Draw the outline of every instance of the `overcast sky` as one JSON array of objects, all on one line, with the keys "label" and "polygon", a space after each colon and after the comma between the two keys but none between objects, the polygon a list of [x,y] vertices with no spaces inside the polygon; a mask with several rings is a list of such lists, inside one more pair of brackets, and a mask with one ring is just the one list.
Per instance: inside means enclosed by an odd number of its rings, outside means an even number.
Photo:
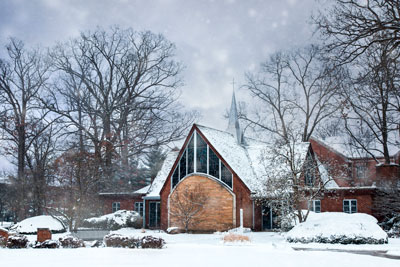
[{"label": "overcast sky", "polygon": [[[0,0],[0,42],[3,47],[9,36],[21,39],[28,45],[52,46],[56,43],[78,35],[80,31],[113,25],[119,25],[123,27],[131,27],[136,30],[149,30],[156,33],[161,33],[168,39],[176,44],[177,57],[186,67],[182,74],[185,84],[182,88],[181,102],[188,107],[201,111],[202,117],[199,123],[220,129],[226,128],[227,123],[223,117],[230,104],[233,77],[236,89],[244,83],[244,73],[257,70],[259,64],[275,51],[309,43],[312,37],[312,27],[308,24],[311,13],[318,8],[316,0],[161,0],[24,0]],[[246,91],[237,90],[237,100],[240,101],[246,99]]]}]

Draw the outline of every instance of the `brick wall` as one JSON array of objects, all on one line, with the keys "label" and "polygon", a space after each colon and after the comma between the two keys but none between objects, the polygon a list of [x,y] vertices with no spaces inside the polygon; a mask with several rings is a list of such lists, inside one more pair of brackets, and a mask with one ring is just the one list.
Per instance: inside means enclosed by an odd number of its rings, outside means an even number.
[{"label": "brick wall", "polygon": [[108,195],[106,196],[101,196],[101,200],[103,204],[103,213],[105,214],[112,213],[112,203],[116,202],[120,202],[120,209],[123,210],[134,210],[134,203],[137,202],[143,202],[142,195],[121,196],[115,195]]},{"label": "brick wall", "polygon": [[357,199],[357,212],[362,213],[366,213],[372,215],[372,211],[373,191],[372,189],[364,190],[361,189],[357,190],[336,190],[325,193],[324,197],[321,201],[321,212],[327,212],[325,211],[334,212],[343,212],[343,199]]},{"label": "brick wall", "polygon": [[50,232],[49,228],[38,228],[37,231],[37,241],[39,242],[43,242],[47,240],[51,240],[52,236],[51,231]]}]

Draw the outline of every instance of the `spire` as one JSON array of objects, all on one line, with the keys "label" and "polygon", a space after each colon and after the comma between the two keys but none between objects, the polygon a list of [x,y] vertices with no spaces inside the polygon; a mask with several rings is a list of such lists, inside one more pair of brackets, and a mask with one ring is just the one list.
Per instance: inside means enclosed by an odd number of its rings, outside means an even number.
[{"label": "spire", "polygon": [[[234,88],[233,89],[233,90],[231,106],[229,114],[229,119],[228,126],[226,131],[232,134],[236,139],[238,143],[238,144],[242,144],[242,131],[241,131],[238,117],[238,113],[237,108],[235,95]],[[234,85],[234,80],[233,83]]]}]

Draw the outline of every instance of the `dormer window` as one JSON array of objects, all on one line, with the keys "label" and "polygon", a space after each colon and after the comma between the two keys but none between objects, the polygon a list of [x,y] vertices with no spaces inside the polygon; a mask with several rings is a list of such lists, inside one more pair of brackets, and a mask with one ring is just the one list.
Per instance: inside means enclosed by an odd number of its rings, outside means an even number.
[{"label": "dormer window", "polygon": [[182,154],[178,164],[175,169],[173,174],[171,178],[172,182],[171,187],[174,188],[179,182],[181,180],[191,173],[203,173],[212,176],[217,179],[224,183],[232,189],[233,183],[233,177],[231,172],[219,158],[216,154],[199,134],[195,131],[191,137],[186,148]]},{"label": "dormer window", "polygon": [[367,166],[365,162],[360,162],[356,163],[355,168],[355,172],[357,180],[358,179],[364,179],[366,178]]}]

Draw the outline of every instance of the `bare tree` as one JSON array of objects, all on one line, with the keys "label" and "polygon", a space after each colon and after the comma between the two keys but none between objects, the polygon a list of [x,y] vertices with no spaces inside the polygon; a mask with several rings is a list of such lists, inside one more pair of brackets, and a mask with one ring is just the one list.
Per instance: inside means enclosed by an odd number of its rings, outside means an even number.
[{"label": "bare tree", "polygon": [[170,201],[171,204],[169,212],[178,222],[182,225],[186,232],[191,228],[202,222],[201,221],[201,213],[208,200],[208,196],[204,189],[198,184],[195,188],[187,187],[178,187],[172,195]]},{"label": "bare tree", "polygon": [[352,140],[351,145],[360,151],[373,158],[378,162],[377,156],[383,156],[385,160],[384,164],[390,164],[390,148],[400,146],[398,138],[399,134],[400,114],[398,107],[400,100],[399,90],[400,86],[399,79],[400,79],[399,62],[397,58],[393,57],[393,53],[388,52],[385,44],[372,45],[373,50],[369,50],[362,55],[358,57],[354,64],[358,72],[356,77],[351,79],[346,87],[342,91],[345,105],[343,107],[342,112],[345,128]]},{"label": "bare tree", "polygon": [[308,141],[311,136],[319,124],[339,109],[336,98],[340,85],[341,68],[332,68],[321,59],[320,50],[317,46],[310,46],[305,48],[286,53],[279,52],[271,56],[269,60],[262,64],[260,73],[256,75],[252,74],[247,74],[247,83],[245,87],[256,100],[258,100],[259,108],[247,114],[242,114],[241,118],[254,128],[262,131],[266,131],[286,140],[289,142],[290,136],[290,132],[294,132],[294,129],[302,128],[301,141]]},{"label": "bare tree", "polygon": [[19,200],[20,206],[18,214],[20,220],[26,215],[27,210],[26,199],[27,193],[26,156],[33,143],[40,136],[47,126],[43,127],[39,130],[38,125],[48,114],[48,112],[39,112],[40,108],[37,100],[48,78],[48,70],[49,66],[45,61],[42,53],[38,50],[29,50],[25,48],[23,43],[15,39],[11,39],[7,47],[8,59],[0,59],[0,101],[2,105],[0,108],[0,126],[3,133],[3,141],[8,143],[5,152],[16,159],[17,171],[16,183],[19,187],[17,191],[19,195]]},{"label": "bare tree", "polygon": [[260,163],[263,168],[261,180],[263,181],[263,185],[256,199],[261,205],[269,205],[280,215],[282,228],[289,227],[295,221],[302,222],[306,221],[311,207],[307,205],[312,201],[322,197],[326,187],[333,179],[324,173],[321,173],[321,169],[326,167],[316,158],[308,142],[300,142],[290,134],[290,143],[283,139],[278,139],[273,146],[267,147],[263,152],[260,159]]},{"label": "bare tree", "polygon": [[[181,82],[179,76],[181,69],[180,64],[173,59],[174,53],[174,45],[161,36],[148,32],[136,32],[131,29],[123,30],[113,27],[109,32],[99,29],[93,32],[82,33],[80,37],[59,45],[52,50],[51,55],[56,73],[60,76],[55,86],[56,90],[49,91],[49,97],[43,101],[49,109],[63,116],[68,131],[79,132],[79,136],[88,141],[89,148],[93,150],[108,181],[115,175],[116,166],[123,166],[129,174],[129,160],[153,146],[159,146],[180,139],[185,131],[193,121],[192,113],[181,113],[181,107],[177,102],[178,93],[177,89]],[[121,161],[120,165],[114,163]]]},{"label": "bare tree", "polygon": [[58,186],[50,193],[49,198],[53,199],[53,203],[47,205],[46,209],[50,214],[63,217],[64,221],[66,221],[70,230],[76,230],[85,218],[97,215],[100,209],[97,196],[99,179],[100,175],[96,158],[93,153],[79,151],[72,149],[63,154],[55,160],[51,169],[53,180],[52,182]]},{"label": "bare tree", "polygon": [[323,35],[327,37],[327,43],[326,50],[336,57],[341,64],[350,62],[352,61],[375,45],[386,45],[387,51],[396,53],[399,57],[400,33],[400,0],[335,0],[335,2],[331,7],[324,11],[319,12],[319,14],[313,18],[316,25]]}]

